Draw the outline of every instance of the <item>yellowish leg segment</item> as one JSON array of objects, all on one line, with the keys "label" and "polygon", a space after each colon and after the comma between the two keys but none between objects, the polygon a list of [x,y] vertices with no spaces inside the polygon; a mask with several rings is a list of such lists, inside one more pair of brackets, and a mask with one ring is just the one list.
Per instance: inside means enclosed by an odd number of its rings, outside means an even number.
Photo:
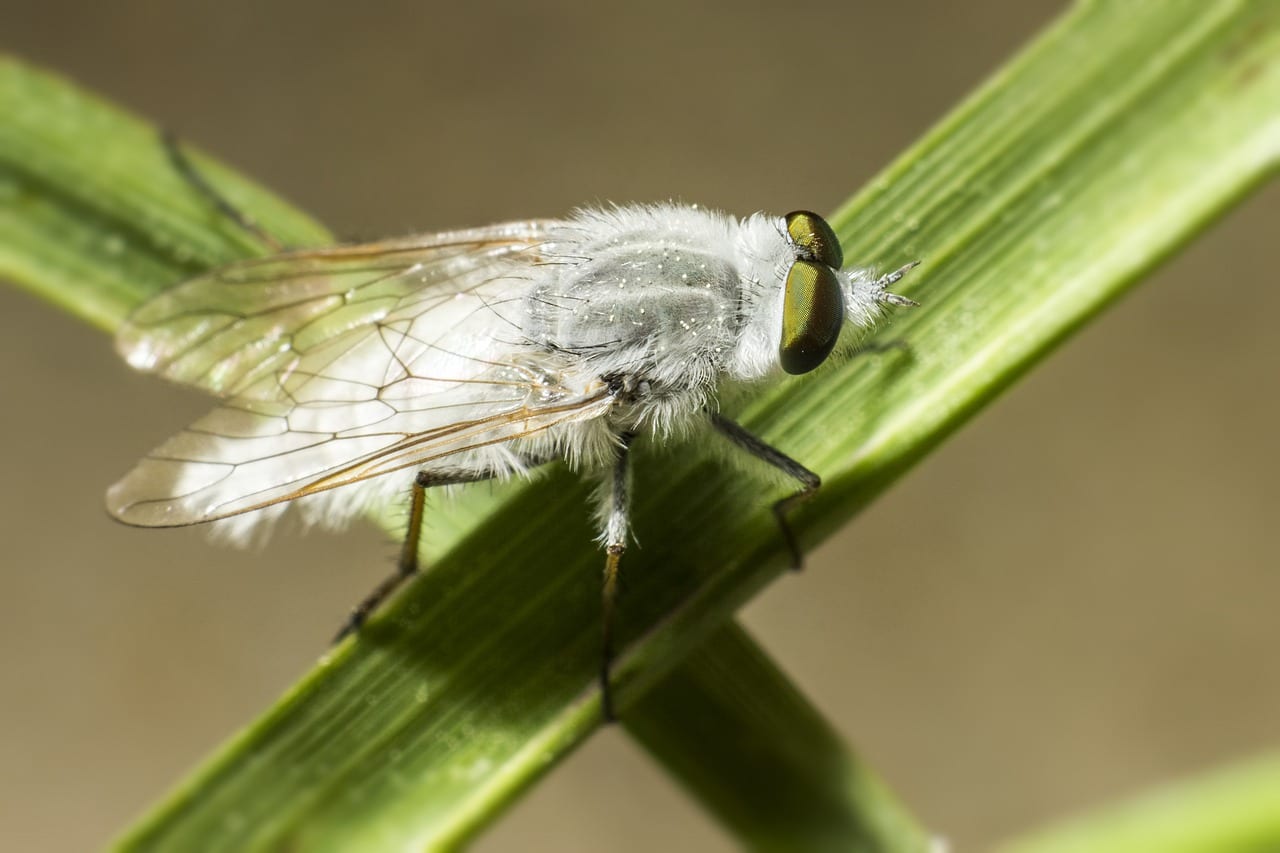
[{"label": "yellowish leg segment", "polygon": [[631,484],[629,455],[634,433],[621,434],[611,479],[605,516],[606,559],[602,587],[602,643],[599,675],[602,715],[605,722],[614,722],[616,718],[611,682],[611,672],[614,656],[614,631],[619,589],[619,567],[629,533],[630,488]]},{"label": "yellowish leg segment", "polygon": [[602,712],[605,722],[612,722],[616,720],[613,704],[610,677],[613,658],[613,632],[620,559],[625,549],[624,545],[618,544],[607,547],[602,590],[602,651],[599,675],[601,691]]}]

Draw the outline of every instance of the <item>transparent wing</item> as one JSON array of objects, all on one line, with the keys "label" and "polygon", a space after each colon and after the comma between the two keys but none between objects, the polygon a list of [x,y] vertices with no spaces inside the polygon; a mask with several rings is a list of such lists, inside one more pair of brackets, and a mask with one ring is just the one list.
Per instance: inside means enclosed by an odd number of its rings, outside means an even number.
[{"label": "transparent wing", "polygon": [[108,510],[124,522],[146,526],[174,526],[215,520],[409,468],[476,468],[497,445],[542,436],[559,425],[601,416],[611,401],[602,383],[564,356],[529,347],[522,328],[522,303],[546,223],[524,223],[402,242],[295,254],[243,263],[181,285],[142,306],[119,336],[119,347],[132,364],[225,395],[225,403],[156,449],[108,492]]},{"label": "transparent wing", "polygon": [[[375,423],[350,426],[352,418],[340,413],[331,432],[322,424],[327,410],[310,406],[281,411],[279,404],[222,406],[157,448],[108,491],[107,508],[117,519],[137,526],[179,526],[216,520],[344,486],[403,469],[429,469],[436,466],[465,468],[488,447],[537,436],[560,425],[602,416],[611,406],[610,394],[598,384],[584,393],[537,405],[517,402],[521,390],[510,388],[506,405],[493,399],[459,401],[456,405],[475,416],[421,429],[423,412],[380,405]],[[431,402],[441,411],[450,405],[437,399]],[[303,427],[294,422],[300,417],[313,422]]]},{"label": "transparent wing", "polygon": [[481,286],[486,277],[518,259],[530,264],[553,222],[534,220],[369,244],[297,252],[240,262],[186,281],[155,296],[137,309],[116,335],[117,350],[132,367],[227,397],[243,394],[252,386],[254,395],[279,396],[261,377],[289,372],[309,350],[346,332],[370,335],[387,316],[428,310],[460,291]]}]

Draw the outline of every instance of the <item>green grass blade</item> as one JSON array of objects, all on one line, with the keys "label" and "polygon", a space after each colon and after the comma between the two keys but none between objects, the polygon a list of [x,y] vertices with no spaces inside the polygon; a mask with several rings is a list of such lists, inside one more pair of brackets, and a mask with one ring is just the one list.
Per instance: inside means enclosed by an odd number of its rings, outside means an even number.
[{"label": "green grass blade", "polygon": [[[849,258],[875,258],[886,267],[921,256],[926,262],[910,292],[926,305],[897,322],[892,334],[911,343],[912,359],[860,372],[858,364],[803,390],[785,389],[750,406],[748,422],[791,450],[827,475],[823,496],[805,516],[814,540],[841,523],[1052,347],[1276,169],[1280,150],[1280,6],[1267,4],[1083,3],[987,84],[834,217]],[[689,744],[678,722],[651,710],[660,695],[656,690],[637,703],[630,717],[662,760],[718,813],[736,783],[738,805],[755,802],[760,780],[743,773],[686,774],[690,755],[663,744]],[[1230,811],[1223,797],[1210,818],[1219,835],[1256,826],[1266,811]],[[762,726],[754,737],[739,733],[738,738],[765,744],[774,727]],[[679,679],[700,677],[686,666]],[[1245,801],[1259,804],[1260,788]],[[717,691],[713,680],[699,689]]]},{"label": "green grass blade", "polygon": [[999,853],[1130,853],[1134,851],[1160,851],[1164,853],[1266,853],[1280,849],[1280,755],[1271,754],[1219,769],[1190,780],[1176,782],[1131,800],[998,847]]},{"label": "green grass blade", "polygon": [[[835,218],[849,256],[886,266],[923,256],[909,290],[927,306],[900,317],[890,334],[911,341],[912,353],[844,364],[757,394],[742,415],[751,427],[825,476],[827,486],[798,520],[809,544],[844,521],[1050,348],[1274,169],[1280,149],[1280,6],[1246,2],[1093,3],[1077,8]],[[514,489],[475,520],[475,527],[356,644],[345,646],[225,748],[128,836],[130,847],[251,846],[366,847],[430,846],[466,839],[596,726],[599,716],[591,679],[596,655],[599,562],[584,509],[587,490],[565,471],[526,489]],[[628,555],[619,697],[624,714],[782,568],[783,556],[765,504],[776,491],[720,467],[700,446],[659,455],[642,449],[638,461],[636,529],[645,547]],[[27,198],[35,169],[15,156],[6,131],[0,131],[0,201]],[[12,202],[0,210],[0,240],[15,232]],[[104,326],[114,315],[59,297]],[[0,256],[0,271],[27,281],[11,254]],[[269,228],[271,217],[249,206]]]},{"label": "green grass blade", "polygon": [[[156,129],[53,75],[38,72],[0,54],[0,276],[20,284],[97,327],[111,332],[143,298],[200,270],[265,250],[251,237],[211,209],[176,173],[160,144]],[[300,246],[331,242],[322,226],[226,168],[192,151],[193,160],[237,206],[242,206],[285,243]]]},{"label": "green grass blade", "polygon": [[[0,143],[0,274],[25,286],[90,323],[109,331],[140,301],[175,281],[207,267],[262,250],[261,246],[204,205],[178,180],[158,143],[156,130],[53,76],[0,57]],[[327,233],[318,225],[225,168],[189,151],[205,174],[272,233],[286,235],[293,245],[327,242]],[[451,526],[433,525],[432,545],[439,551],[499,503],[482,492],[448,509]],[[210,830],[203,840],[210,846],[238,846],[246,836],[268,843],[273,828],[241,826],[254,818],[231,805],[220,815],[226,826]],[[794,715],[792,726],[820,720],[792,691],[789,702],[776,705],[773,715]],[[457,755],[452,762],[439,762],[434,769],[440,775],[462,777],[458,787],[465,787],[475,766],[471,758]],[[731,660],[766,660],[743,634],[735,634]],[[197,780],[176,793],[174,801],[200,798],[204,789]],[[834,753],[840,746],[821,725],[815,733]],[[704,662],[726,647],[722,642],[703,650]],[[241,797],[252,797],[252,784],[239,787]],[[398,534],[398,520],[390,519],[387,526]],[[785,685],[771,682],[769,687],[785,692]],[[686,691],[676,690],[674,696],[687,699]],[[905,817],[897,829],[906,834]]]},{"label": "green grass blade", "polygon": [[848,752],[837,735],[741,628],[735,625],[720,630],[697,649],[657,687],[638,699],[624,724],[629,732],[741,839],[750,839],[752,849],[786,851],[928,851],[931,841],[869,768]]}]

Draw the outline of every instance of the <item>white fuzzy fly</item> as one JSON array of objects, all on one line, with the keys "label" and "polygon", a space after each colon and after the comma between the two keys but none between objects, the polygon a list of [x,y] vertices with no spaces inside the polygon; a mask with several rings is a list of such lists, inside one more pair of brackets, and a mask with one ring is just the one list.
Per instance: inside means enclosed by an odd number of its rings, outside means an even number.
[{"label": "white fuzzy fly", "polygon": [[[107,508],[120,521],[139,526],[179,526],[233,518],[242,536],[296,504],[305,521],[335,527],[408,489],[505,477],[560,459],[580,470],[614,472],[601,494],[601,534],[615,568],[627,534],[626,448],[637,434],[666,441],[710,420],[735,443],[803,481],[803,469],[714,412],[717,388],[723,381],[753,382],[779,370],[803,373],[825,360],[844,327],[859,330],[872,326],[884,304],[914,304],[886,290],[903,271],[877,279],[861,270],[840,271],[842,257],[829,226],[813,213],[735,219],[695,207],[670,204],[582,210],[565,219],[529,221],[244,261],[180,284],[142,305],[118,333],[118,349],[132,367],[217,394],[220,406],[154,450],[107,492]],[[411,531],[400,575],[416,569],[417,531]]]}]

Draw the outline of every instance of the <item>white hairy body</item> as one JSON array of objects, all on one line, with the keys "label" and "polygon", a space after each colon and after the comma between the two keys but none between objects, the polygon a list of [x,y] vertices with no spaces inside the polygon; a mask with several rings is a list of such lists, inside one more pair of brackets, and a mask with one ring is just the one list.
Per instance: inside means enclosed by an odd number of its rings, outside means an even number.
[{"label": "white hairy body", "polygon": [[[420,471],[441,482],[510,476],[557,458],[586,471],[607,467],[617,458],[620,435],[636,433],[667,439],[705,422],[722,381],[757,381],[776,371],[782,326],[784,279],[797,256],[782,219],[758,214],[741,220],[689,206],[663,205],[580,211],[567,219],[520,222],[348,248],[303,252],[247,261],[176,286],[142,306],[119,334],[118,347],[132,366],[220,395],[224,403],[152,452],[108,492],[108,509],[123,522],[145,526],[176,526],[219,520],[242,538],[295,505],[306,522],[339,527],[377,503],[406,494]],[[872,325],[887,297],[882,281],[859,270],[839,272],[847,329]],[[617,519],[604,507],[602,539],[622,541]]]}]

